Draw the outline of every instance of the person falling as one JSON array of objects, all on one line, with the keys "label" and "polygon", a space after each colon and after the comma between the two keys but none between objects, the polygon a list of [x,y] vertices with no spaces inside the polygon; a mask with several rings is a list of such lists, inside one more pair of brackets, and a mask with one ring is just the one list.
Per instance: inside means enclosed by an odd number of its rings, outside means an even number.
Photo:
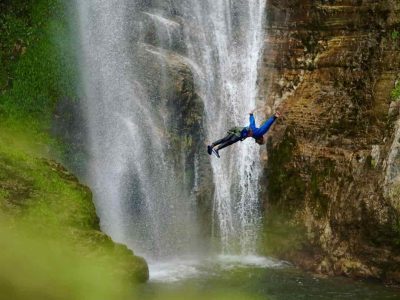
[{"label": "person falling", "polygon": [[264,136],[268,131],[273,124],[281,115],[279,111],[276,111],[274,115],[264,122],[261,127],[257,128],[255,122],[254,113],[257,109],[251,111],[249,119],[250,121],[250,125],[246,127],[234,127],[230,129],[225,137],[207,146],[207,151],[210,156],[213,152],[220,159],[219,150],[220,150],[233,144],[239,141],[242,141],[249,137],[255,138],[256,143],[261,145],[265,144]]}]

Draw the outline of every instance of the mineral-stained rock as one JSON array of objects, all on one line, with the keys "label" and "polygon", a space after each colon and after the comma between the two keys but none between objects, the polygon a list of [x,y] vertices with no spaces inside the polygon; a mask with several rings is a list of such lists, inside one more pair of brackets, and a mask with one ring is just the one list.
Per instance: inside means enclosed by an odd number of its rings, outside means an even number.
[{"label": "mineral-stained rock", "polygon": [[[400,165],[396,148],[395,120],[398,114],[398,106],[391,104],[390,94],[400,73],[400,41],[393,33],[400,25],[400,4],[396,1],[311,1],[307,0],[287,1],[273,1],[268,2],[266,49],[263,57],[261,93],[269,105],[281,106],[285,116],[277,124],[270,136],[268,146],[268,160],[265,166],[266,173],[264,195],[266,210],[266,245],[271,237],[282,247],[268,246],[269,251],[314,271],[329,274],[338,274],[356,277],[373,277],[395,282],[400,268],[400,215],[398,195],[395,191]],[[284,243],[277,241],[272,228],[296,228],[295,234],[282,235],[287,239]],[[391,180],[386,179],[388,172],[393,175]]]}]

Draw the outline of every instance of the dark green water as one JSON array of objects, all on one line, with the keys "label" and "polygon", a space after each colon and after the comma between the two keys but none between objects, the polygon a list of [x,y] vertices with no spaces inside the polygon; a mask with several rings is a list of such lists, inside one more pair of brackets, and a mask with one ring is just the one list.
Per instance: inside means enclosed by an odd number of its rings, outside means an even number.
[{"label": "dark green water", "polygon": [[[182,266],[178,267],[175,275],[182,275],[178,280],[172,273],[170,278],[166,272],[162,278],[154,278],[140,290],[140,299],[187,299],[191,300],[204,299],[269,299],[273,300],[324,299],[369,299],[373,300],[390,299],[400,299],[400,289],[392,287],[386,287],[380,283],[368,281],[357,281],[343,277],[331,278],[326,278],[308,274],[288,265],[275,266],[239,265],[241,264],[214,262],[210,261],[197,264],[194,268],[188,267],[189,271]],[[187,278],[184,277],[187,271]]]}]

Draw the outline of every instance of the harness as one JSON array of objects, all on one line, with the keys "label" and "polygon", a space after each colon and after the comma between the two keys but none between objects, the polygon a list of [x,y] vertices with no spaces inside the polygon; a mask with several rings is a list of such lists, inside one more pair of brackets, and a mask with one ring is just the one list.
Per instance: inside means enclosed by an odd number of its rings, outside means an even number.
[{"label": "harness", "polygon": [[243,130],[247,129],[247,127],[234,127],[230,129],[229,129],[227,133],[230,134],[232,134],[242,139],[240,140],[242,141],[248,136],[243,137],[242,134]]}]

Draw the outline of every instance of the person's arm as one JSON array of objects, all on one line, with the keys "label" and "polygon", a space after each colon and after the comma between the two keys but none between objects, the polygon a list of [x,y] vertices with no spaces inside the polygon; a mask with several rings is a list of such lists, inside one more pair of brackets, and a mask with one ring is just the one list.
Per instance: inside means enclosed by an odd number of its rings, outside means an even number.
[{"label": "person's arm", "polygon": [[256,125],[254,116],[253,112],[250,112],[249,120],[250,124],[250,129],[254,131],[256,129]]},{"label": "person's arm", "polygon": [[263,135],[268,132],[268,131],[273,124],[276,120],[276,119],[280,117],[282,115],[278,112],[277,112],[267,120],[259,129],[259,134],[262,135]]},{"label": "person's arm", "polygon": [[264,108],[255,108],[249,112],[250,115],[255,113],[256,112],[257,112],[263,109]]}]

